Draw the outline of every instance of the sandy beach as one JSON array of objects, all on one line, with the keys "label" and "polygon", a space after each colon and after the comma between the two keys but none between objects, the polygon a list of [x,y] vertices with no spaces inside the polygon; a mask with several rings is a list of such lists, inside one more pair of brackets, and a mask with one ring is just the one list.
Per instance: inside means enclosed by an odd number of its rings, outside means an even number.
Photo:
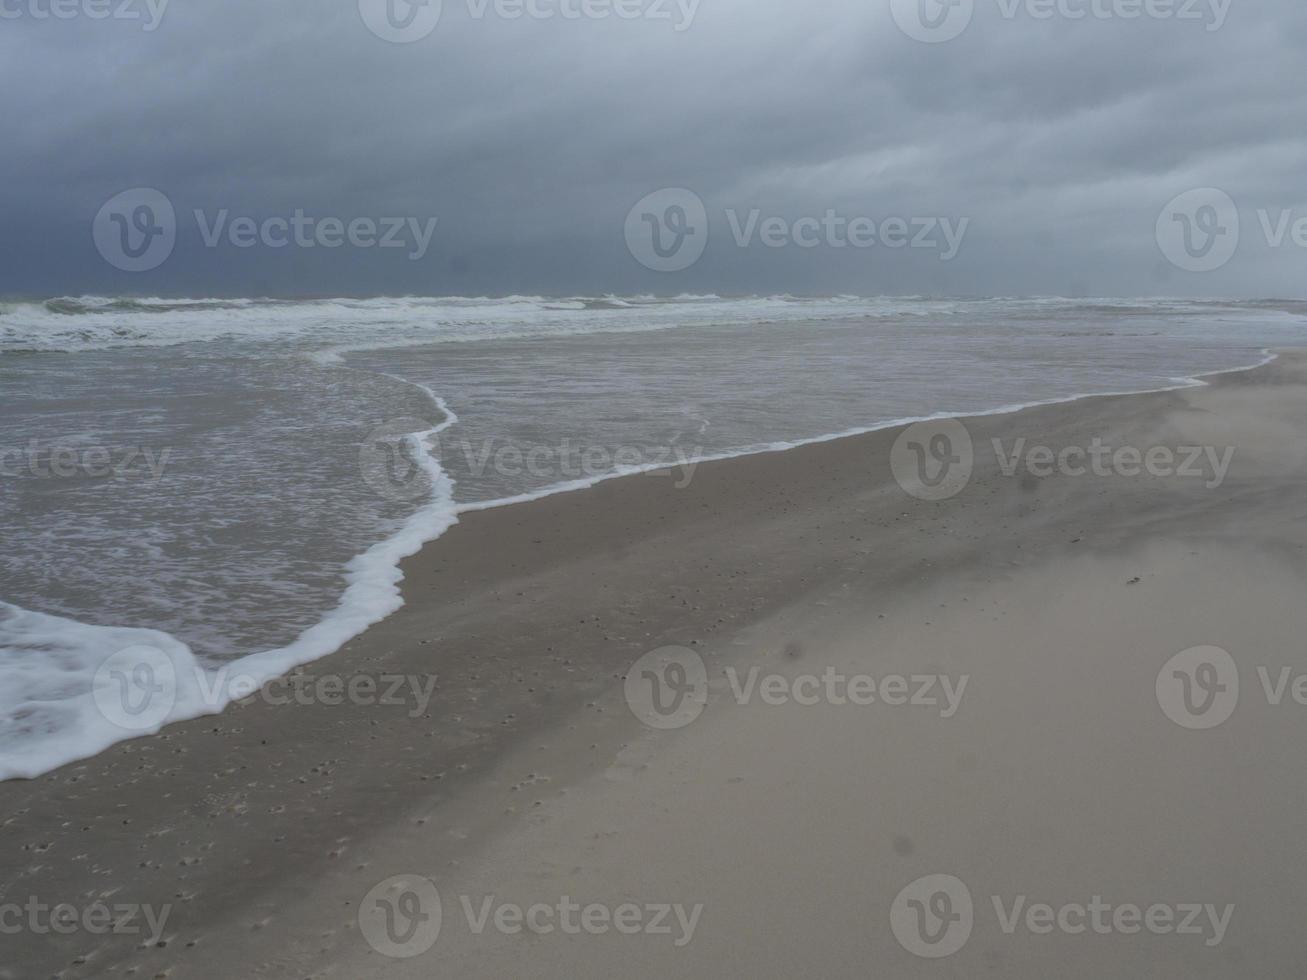
[{"label": "sandy beach", "polygon": [[[472,515],[404,564],[406,607],[278,691],[30,781],[0,784],[6,852],[0,866],[5,902],[141,907],[140,928],[108,933],[27,929],[0,937],[0,977],[436,977],[1147,976],[1161,978],[1294,976],[1307,958],[1296,920],[1307,878],[1298,843],[1307,772],[1297,759],[1306,703],[1306,575],[1307,354],[1283,351],[1273,363],[1174,391],[1094,398],[960,421],[975,453],[952,496],[898,482],[906,444],[928,454],[942,446],[898,429],[698,466],[689,485],[642,475]],[[707,680],[690,714],[655,728],[645,702],[692,676],[699,663]],[[323,697],[322,678],[344,685],[363,697]]]}]

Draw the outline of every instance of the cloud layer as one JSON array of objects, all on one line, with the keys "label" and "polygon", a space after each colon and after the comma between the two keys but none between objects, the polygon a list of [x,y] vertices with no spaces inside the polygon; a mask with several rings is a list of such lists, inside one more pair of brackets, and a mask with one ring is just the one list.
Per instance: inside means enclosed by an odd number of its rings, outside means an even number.
[{"label": "cloud layer", "polygon": [[[135,294],[609,293],[656,292],[1300,296],[1307,249],[1295,241],[1293,220],[1306,217],[1307,7],[1294,0],[957,0],[679,0],[451,0],[427,9],[393,0],[391,27],[409,17],[425,35],[406,44],[384,41],[367,23],[387,13],[379,0],[198,0],[52,0],[67,17],[51,16],[50,0],[1,0],[0,75],[9,109],[0,164],[0,295]],[[204,242],[218,215],[256,227],[299,213],[318,219],[439,219],[427,250],[287,245]],[[176,249],[157,269],[122,273],[97,252],[91,224],[107,199],[136,186],[161,190],[177,209]],[[1190,273],[1169,260],[1156,239],[1159,214],[1179,193],[1206,186],[1226,191],[1239,209],[1238,249],[1219,269]],[[708,224],[702,258],[682,271],[657,273],[633,258],[623,233],[635,202],[662,188],[687,188],[702,201]],[[865,218],[881,234],[889,219],[967,221],[964,241],[948,262],[937,248],[839,245],[848,221]],[[914,39],[937,22],[957,37]]]}]

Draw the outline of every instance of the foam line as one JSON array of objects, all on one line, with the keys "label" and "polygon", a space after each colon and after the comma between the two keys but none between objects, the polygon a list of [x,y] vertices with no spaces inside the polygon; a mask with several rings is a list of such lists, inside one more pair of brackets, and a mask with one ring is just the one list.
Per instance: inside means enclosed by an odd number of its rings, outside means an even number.
[{"label": "foam line", "polygon": [[[409,434],[406,440],[432,481],[432,497],[398,532],[355,557],[345,566],[347,586],[335,607],[289,645],[242,658],[213,672],[202,669],[188,646],[168,634],[152,630],[96,626],[0,604],[0,780],[34,777],[98,754],[119,741],[156,733],[169,724],[217,713],[272,679],[338,651],[344,644],[403,607],[401,562],[447,531],[461,514],[500,508],[586,488],[627,476],[670,469],[667,464],[625,467],[611,473],[557,484],[531,493],[485,501],[455,504],[454,483],[428,448],[427,441],[459,423],[458,415],[428,387],[398,378],[423,390],[443,415],[443,421],[430,429]],[[111,653],[136,646],[156,650],[161,671],[171,670],[176,678],[175,704],[165,717],[143,728],[127,730],[107,718],[97,703],[97,673]],[[687,465],[784,451],[924,421],[1004,415],[1041,405],[1062,404],[1094,398],[1177,390],[1210,384],[1207,378],[1245,371],[1271,363],[1278,355],[1266,348],[1260,362],[1173,380],[1171,385],[1135,390],[1098,392],[1007,405],[987,410],[939,413],[893,419],[798,440],[774,442],[685,459]],[[43,657],[2,658],[5,648],[20,650],[43,649]]]}]

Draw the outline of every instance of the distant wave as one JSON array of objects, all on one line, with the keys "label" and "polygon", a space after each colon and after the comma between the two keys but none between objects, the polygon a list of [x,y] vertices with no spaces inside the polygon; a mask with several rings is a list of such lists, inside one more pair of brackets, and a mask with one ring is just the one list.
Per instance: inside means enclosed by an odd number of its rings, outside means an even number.
[{"label": "distant wave", "polygon": [[[606,356],[621,344],[594,344],[614,366],[606,401],[585,399],[584,408],[617,421],[597,436],[663,445],[665,430],[625,430],[623,419],[670,418],[677,429],[687,420],[712,433],[688,458],[694,462],[776,451],[945,413],[994,414],[1103,391],[1151,390],[1194,385],[1193,372],[1172,380],[1172,364],[1242,364],[1252,360],[1244,329],[1266,342],[1299,343],[1304,321],[1291,304],[1052,298],[1017,300],[833,297],[608,296],[419,297],[297,300],[80,296],[0,306],[0,356],[21,351],[93,351],[217,343],[203,351],[224,370],[205,377],[205,388],[255,409],[246,429],[217,413],[231,431],[200,443],[216,477],[238,472],[230,493],[179,494],[207,528],[235,527],[278,487],[297,488],[302,473],[280,455],[244,451],[274,429],[324,459],[340,458],[316,446],[352,446],[353,422],[391,401],[343,385],[315,386],[331,394],[304,409],[299,401],[316,387],[296,381],[318,375],[314,361],[341,360],[345,351],[408,347],[399,358],[378,354],[345,362],[362,376],[382,376],[439,410],[441,421],[405,428],[405,440],[433,490],[397,528],[366,502],[334,519],[385,527],[340,567],[344,591],[320,590],[275,555],[260,567],[258,546],[204,554],[207,575],[226,562],[224,584],[206,595],[241,594],[246,579],[281,573],[316,623],[289,637],[230,648],[262,650],[218,668],[204,661],[205,630],[226,631],[230,613],[160,624],[148,606],[127,618],[139,627],[100,626],[119,615],[65,608],[40,613],[41,597],[0,596],[0,779],[39,774],[130,736],[96,709],[97,676],[112,652],[137,644],[157,649],[183,684],[173,711],[152,727],[218,710],[262,681],[325,655],[402,605],[400,561],[456,523],[460,514],[559,493],[666,464],[622,466],[574,480],[493,487],[487,495],[456,500],[455,480],[475,473],[451,452],[444,462],[433,440],[460,421],[436,390],[467,409],[469,440],[568,438],[570,404],[542,413],[535,397],[543,378],[582,379],[590,396],[605,380],[589,370],[586,344],[538,344],[511,354],[507,345],[456,352],[469,355],[437,383],[425,384],[419,345],[732,325],[736,331],[693,335],[697,359],[684,358],[679,335],[660,336],[668,344],[634,343],[631,358]],[[40,356],[26,366],[50,378],[13,430],[27,440],[34,425],[56,434],[78,415],[56,397],[70,366]],[[103,371],[81,372],[112,394],[117,377],[137,378],[153,361],[184,376],[188,357],[206,363],[199,347],[156,355],[100,358]],[[100,535],[77,560],[121,577],[120,546],[109,493],[87,507]],[[7,557],[14,569],[42,572],[64,521],[30,531],[22,514]],[[191,400],[127,407],[104,427],[160,425],[169,408]],[[782,414],[767,412],[768,390],[752,391],[771,367],[796,374],[795,385],[777,387]],[[206,582],[161,574],[168,587],[159,592],[177,609]],[[294,355],[291,369],[268,377],[258,374],[266,342]],[[747,330],[784,322],[794,326],[767,336],[751,361]],[[719,389],[731,398],[720,421],[698,402],[712,402]],[[158,504],[161,525],[178,519],[167,501]],[[655,380],[629,406],[625,398],[649,377]],[[424,363],[459,360],[443,347]],[[1169,335],[1167,342],[1131,344],[1124,339]],[[551,375],[540,349],[555,346]],[[669,348],[656,364],[646,348]],[[212,692],[201,690],[215,675],[224,679]],[[116,361],[127,362],[128,375],[113,374]],[[660,383],[671,372],[681,372],[674,386]],[[798,405],[810,414],[791,422]],[[793,348],[793,366],[780,360]]]},{"label": "distant wave", "polygon": [[919,315],[927,308],[943,315],[956,305],[949,302],[842,297],[804,300],[787,296],[726,299],[690,295],[667,299],[645,296],[398,297],[295,300],[261,299],[182,299],[82,296],[0,306],[0,352],[78,352],[134,347],[156,347],[226,340],[288,342],[309,341],[316,349],[348,349],[612,331],[632,331],[784,320]]},{"label": "distant wave", "polygon": [[48,312],[68,316],[122,312],[157,313],[239,309],[248,307],[258,302],[275,303],[269,300],[261,301],[245,299],[230,300],[212,299],[189,299],[167,300],[155,298],[108,298],[92,296],[77,297],[61,297],[45,301],[43,305]]},{"label": "distant wave", "polygon": [[762,325],[809,320],[983,316],[1000,310],[1009,321],[1044,320],[1059,312],[1083,315],[1141,316],[1247,308],[1252,304],[1159,300],[1041,298],[1022,300],[950,299],[842,296],[815,298],[789,295],[732,297],[687,294],[671,298],[632,296],[381,297],[296,300],[257,298],[64,297],[0,305],[0,354],[23,352],[82,352],[134,347],[158,347],[228,340],[276,343],[308,343],[316,352],[351,351],[435,343],[748,324]]}]

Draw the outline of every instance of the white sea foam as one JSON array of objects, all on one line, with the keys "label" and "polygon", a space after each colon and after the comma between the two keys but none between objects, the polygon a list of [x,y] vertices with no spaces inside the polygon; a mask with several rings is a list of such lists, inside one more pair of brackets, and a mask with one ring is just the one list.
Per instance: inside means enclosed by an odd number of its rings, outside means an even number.
[{"label": "white sea foam", "polygon": [[613,332],[638,332],[695,327],[873,318],[988,316],[995,313],[1048,315],[1059,310],[1127,310],[1164,315],[1188,312],[1210,313],[1221,304],[1173,299],[933,299],[921,297],[796,297],[791,295],[736,297],[684,294],[668,300],[651,296],[553,297],[532,296],[331,298],[318,300],[118,298],[97,296],[65,297],[48,301],[0,304],[0,352],[76,352],[231,341],[286,343],[308,341],[328,360],[336,353],[405,346]]},{"label": "white sea foam", "polygon": [[[114,743],[153,732],[170,723],[217,712],[258,685],[329,654],[402,606],[400,562],[455,524],[459,515],[585,488],[621,476],[666,468],[666,463],[634,467],[474,503],[455,503],[453,480],[430,451],[414,451],[432,485],[431,497],[392,535],[360,553],[345,566],[345,588],[334,608],[290,643],[221,666],[200,663],[186,643],[158,630],[100,626],[0,604],[0,779],[32,777],[98,753]],[[370,349],[464,339],[497,340],[512,337],[796,320],[982,314],[1043,316],[1060,307],[1085,310],[1085,301],[1035,300],[1003,304],[991,301],[870,300],[853,297],[813,300],[777,297],[736,300],[689,296],[669,301],[650,297],[453,299],[328,300],[309,302],[84,298],[0,308],[0,349],[100,349],[117,346],[158,346],[231,337],[261,340],[312,339],[294,348],[300,353]],[[103,710],[101,669],[120,649],[148,649],[177,678],[175,700],[166,713],[144,727],[124,727]],[[883,419],[807,438],[752,443],[687,459],[690,464],[784,450],[932,418],[1003,414],[1034,405],[1122,393],[1114,389],[975,410]],[[1099,301],[1089,304],[1162,316],[1191,308],[1182,301]],[[454,412],[428,388],[418,384],[445,416],[440,425],[409,437],[415,450],[459,421]],[[1267,312],[1267,327],[1301,329],[1301,318]],[[1198,378],[1179,378],[1165,388],[1203,384]]]},{"label": "white sea foam", "polygon": [[[781,440],[757,444],[725,452],[690,457],[672,464],[670,468],[689,466],[744,457],[777,453],[918,423],[946,419],[964,419],[1003,415],[1047,405],[1073,403],[1087,399],[1153,392],[1164,392],[1208,385],[1206,378],[1245,371],[1271,363],[1278,355],[1269,349],[1262,351],[1262,358],[1257,362],[1205,373],[1199,377],[1170,379],[1175,383],[1166,386],[1081,393],[1052,399],[1009,404],[988,410],[945,411],[924,415],[897,418],[798,440]],[[528,493],[457,505],[457,514],[490,510],[590,488],[611,480],[670,469],[667,461],[654,464],[615,467],[612,472],[556,483]]]},{"label": "white sea foam", "polygon": [[342,298],[305,301],[80,297],[0,306],[0,351],[86,351],[141,347],[159,347],[227,340],[269,342],[311,340],[322,348],[346,351],[405,345],[571,335],[599,332],[671,329],[679,327],[869,316],[945,315],[956,310],[957,302],[846,297],[800,300],[790,297],[756,297],[722,300],[716,296],[683,296],[671,301],[647,297],[410,297],[355,299]]},{"label": "white sea foam", "polygon": [[[407,437],[432,484],[431,499],[395,534],[352,559],[344,570],[347,586],[335,607],[288,646],[258,653],[213,670],[201,665],[187,645],[168,634],[154,630],[98,626],[34,612],[0,602],[0,780],[34,777],[97,754],[117,742],[158,732],[166,725],[218,712],[276,677],[335,652],[348,641],[402,607],[400,563],[457,522],[453,483],[424,444],[459,420],[442,399],[424,388],[446,417],[437,427]],[[114,711],[108,660],[123,650],[134,651],[119,669],[168,669],[167,712],[141,724]]]}]

